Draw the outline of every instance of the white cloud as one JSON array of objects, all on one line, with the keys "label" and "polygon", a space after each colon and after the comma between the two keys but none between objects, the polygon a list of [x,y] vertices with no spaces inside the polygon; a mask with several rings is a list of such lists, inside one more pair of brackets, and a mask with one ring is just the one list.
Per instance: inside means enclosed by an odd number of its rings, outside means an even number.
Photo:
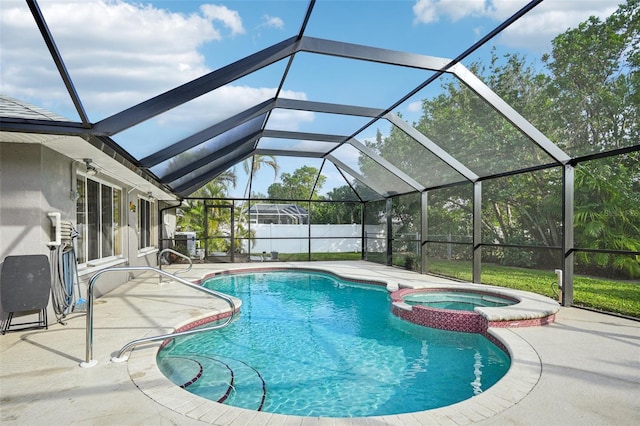
[{"label": "white cloud", "polygon": [[[304,123],[314,122],[315,114],[309,111],[303,111],[283,109],[277,109],[272,112],[269,123],[269,127],[271,128],[289,131],[296,131],[300,130],[300,125]],[[298,92],[287,90],[281,91],[281,96],[285,98],[301,100],[307,100],[306,94],[302,92]]]},{"label": "white cloud", "polygon": [[422,102],[421,101],[417,101],[409,103],[406,108],[407,111],[412,113],[417,112],[421,112],[422,110]]},{"label": "white cloud", "polygon": [[[68,3],[58,1],[43,3],[42,11],[77,90],[92,119],[96,120],[95,111],[101,116],[116,112],[199,76],[209,71],[198,49],[205,43],[222,38],[208,18],[198,14],[184,15],[140,5],[105,1]],[[21,99],[42,97],[50,102],[62,102],[68,99],[60,78],[29,13],[22,3],[3,1],[0,23],[2,27],[0,91]]]},{"label": "white cloud", "polygon": [[282,29],[284,28],[284,22],[281,18],[277,17],[273,17],[268,15],[264,15],[262,18],[263,22],[261,25],[263,27]]},{"label": "white cloud", "polygon": [[[208,43],[244,33],[241,16],[237,12],[222,6],[203,5],[197,13],[184,14],[137,3],[126,3],[120,0],[42,2],[41,8],[78,93],[92,121],[99,120],[210,72],[200,49]],[[2,0],[0,51],[0,92],[30,102],[46,107],[74,119],[73,109],[66,90],[45,46],[28,9],[23,1]],[[229,85],[213,95],[206,95],[184,108],[188,115],[179,110],[161,117],[164,122],[185,120],[198,121],[206,112],[209,124],[221,115],[229,116],[273,95],[275,88],[257,88]]]},{"label": "white cloud", "polygon": [[[524,47],[538,49],[547,45],[557,35],[585,20],[590,16],[607,17],[616,9],[616,2],[609,0],[545,0],[534,8],[522,18],[505,30],[500,37],[500,43],[513,47]],[[508,18],[527,3],[523,1],[505,0],[417,0],[413,7],[415,24],[429,24],[445,19],[455,22],[467,17],[482,18],[488,18],[498,23]]]},{"label": "white cloud", "polygon": [[[229,85],[201,97],[158,117],[156,121],[159,126],[170,128],[181,127],[185,129],[199,130],[213,123],[226,119],[251,107],[273,97],[276,93],[276,88],[257,88],[246,86],[237,86]],[[293,110],[279,110],[273,112],[270,123],[274,125],[281,122],[284,130],[297,130],[299,123],[313,120],[313,113]],[[306,100],[306,95],[300,92],[284,91],[280,94],[285,98]]]},{"label": "white cloud", "polygon": [[446,17],[450,19],[454,22],[465,17],[470,16],[483,15],[487,13],[487,6],[484,0],[418,0],[413,7],[416,23],[430,23],[439,21],[441,17]]},{"label": "white cloud", "polygon": [[615,11],[617,6],[614,2],[607,0],[571,1],[564,0],[547,1],[543,2],[522,18],[514,25],[506,29],[500,36],[500,43],[513,47],[529,47],[538,50],[549,46],[550,41],[556,36],[570,28],[573,28],[593,15],[603,20]]},{"label": "white cloud", "polygon": [[238,12],[229,9],[225,6],[206,4],[201,6],[201,10],[206,18],[212,20],[219,21],[225,26],[231,30],[232,35],[243,34],[245,31],[243,27],[241,18]]}]

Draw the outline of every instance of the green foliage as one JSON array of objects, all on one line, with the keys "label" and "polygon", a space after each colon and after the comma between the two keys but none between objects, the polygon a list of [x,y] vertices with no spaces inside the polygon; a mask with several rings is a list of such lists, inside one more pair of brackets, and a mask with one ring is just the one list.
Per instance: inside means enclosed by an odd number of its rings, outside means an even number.
[{"label": "green foliage", "polygon": [[640,29],[640,3],[636,0],[629,0],[604,21],[593,17],[553,39],[553,52],[543,58],[552,76],[547,92],[555,103],[557,123],[555,127],[559,144],[574,155],[607,150],[637,144],[640,129],[638,73],[640,69],[639,51]]},{"label": "green foliage", "polygon": [[416,193],[403,195],[392,198],[392,237],[411,235],[414,238],[419,239],[421,228],[421,194]]},{"label": "green foliage", "polygon": [[325,197],[318,197],[317,199],[324,199],[336,202],[311,203],[311,223],[316,224],[347,224],[360,223],[362,206],[357,196],[349,185],[345,185],[329,191]]},{"label": "green foliage", "polygon": [[[203,199],[187,199],[178,210],[177,215],[177,231],[195,231],[197,239],[204,240],[209,234],[213,233],[226,223],[230,223],[230,218],[231,210],[216,208],[206,212],[207,208]],[[194,193],[194,197],[211,198],[225,198],[228,193],[228,189],[235,186],[236,178],[234,172],[228,171],[211,181]],[[224,251],[224,247],[206,247],[211,251]]]},{"label": "green foliage", "polygon": [[386,200],[377,200],[375,201],[370,201],[364,205],[364,221],[365,225],[377,225],[382,222],[386,222]]},{"label": "green foliage", "polygon": [[302,166],[294,171],[293,174],[285,173],[281,173],[280,178],[281,182],[275,183],[268,187],[268,197],[272,199],[291,200],[305,200],[317,198],[312,192],[315,184],[316,190],[320,189],[326,180],[326,177],[318,174],[319,172],[317,168],[309,166]]},{"label": "green foliage", "polygon": [[[248,228],[240,219],[240,209],[232,209],[228,202],[207,200],[213,198],[220,199],[227,198],[230,187],[235,187],[236,181],[236,174],[231,170],[220,175],[195,192],[193,199],[187,199],[177,210],[177,231],[191,231],[196,232],[196,238],[205,244],[207,252],[229,252],[232,246],[231,235],[232,210],[236,212],[235,222],[236,226],[233,234],[235,251],[238,252],[242,246],[242,240],[247,239],[252,240],[253,232],[249,232]],[[199,199],[194,197],[203,197]]]},{"label": "green foliage", "polygon": [[[574,276],[574,304],[633,317],[640,318],[640,282],[634,281],[620,281],[580,276]],[[556,297],[550,285],[556,282],[557,278],[555,272],[502,266],[483,262],[482,273],[482,283],[528,291],[554,298]],[[471,281],[471,272],[469,262],[444,261],[430,261],[428,265],[429,271],[435,273],[462,280]]]},{"label": "green foliage", "polygon": [[464,242],[472,242],[473,229],[473,186],[469,184],[452,187],[446,187],[428,192],[427,210],[428,216],[428,230],[427,235],[430,240]]},{"label": "green foliage", "polygon": [[419,271],[420,267],[420,262],[419,264],[420,257],[415,254],[411,253],[409,253],[404,256],[404,268],[411,271]]},{"label": "green foliage", "polygon": [[[574,220],[576,237],[576,247],[582,248],[623,250],[640,252],[640,151],[628,154],[582,163],[576,169],[576,187]],[[576,256],[579,269],[593,274],[599,269],[608,271],[612,274],[620,270],[626,271],[630,277],[640,277],[640,258],[631,256],[617,256],[605,253],[594,255],[579,251]]]},{"label": "green foliage", "polygon": [[[637,145],[640,138],[640,87],[638,81],[640,70],[640,1],[630,0],[620,6],[605,22],[593,17],[553,39],[553,53],[543,58],[551,74],[547,92],[555,107],[554,131],[558,144],[573,155],[595,153]],[[574,226],[576,246],[582,248],[640,251],[640,155],[638,151],[607,158],[581,163],[576,167]],[[623,270],[628,277],[640,277],[640,262],[637,258],[616,256],[603,253],[595,256],[577,252],[577,269],[611,276]]]},{"label": "green foliage", "polygon": [[[604,21],[594,17],[556,37],[551,54],[541,57],[546,70],[538,71],[522,55],[493,56],[490,64],[475,63],[469,68],[485,81],[488,86],[561,148],[574,157],[636,146],[640,138],[640,1],[629,0]],[[423,115],[415,127],[480,176],[547,164],[552,161],[544,151],[527,139],[472,91],[454,77],[441,77],[441,95],[423,101]],[[574,235],[577,247],[638,252],[640,243],[640,152],[634,151],[612,157],[578,163],[575,175]],[[482,181],[482,243],[561,247],[563,243],[562,216],[562,169],[556,168],[535,171]],[[472,218],[472,187],[463,185],[429,191],[427,239],[470,242]],[[577,269],[600,275],[634,277],[640,276],[639,256],[577,253]],[[375,145],[383,156],[416,178],[422,174],[412,168],[406,135],[394,129],[386,138],[379,135]],[[483,259],[505,265],[542,266],[551,263],[550,251],[541,250],[536,256],[524,250],[507,248],[483,253]]]},{"label": "green foliage", "polygon": [[271,155],[262,155],[256,154],[251,157],[243,162],[243,168],[245,172],[249,177],[244,192],[243,198],[247,198],[249,195],[249,189],[251,181],[254,177],[257,172],[264,166],[268,167],[272,169],[274,173],[274,179],[276,179],[280,169],[275,157]]}]

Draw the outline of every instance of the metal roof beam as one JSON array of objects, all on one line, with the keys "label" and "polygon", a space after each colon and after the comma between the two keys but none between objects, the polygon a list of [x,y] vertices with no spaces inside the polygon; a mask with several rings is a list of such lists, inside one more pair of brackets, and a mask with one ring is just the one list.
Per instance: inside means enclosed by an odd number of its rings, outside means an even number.
[{"label": "metal roof beam", "polygon": [[462,64],[458,62],[448,70],[452,73],[480,97],[490,105],[500,114],[504,117],[527,136],[543,150],[556,161],[562,164],[566,164],[572,159],[568,155],[516,111],[507,103],[487,86],[475,75]]},{"label": "metal roof beam", "polygon": [[182,197],[186,197],[234,165],[245,159],[253,154],[252,142],[248,142],[245,146],[245,149],[231,159],[216,167],[210,171],[199,176],[172,189]]},{"label": "metal roof beam", "polygon": [[142,167],[150,168],[186,151],[242,124],[265,113],[273,108],[274,99],[270,99],[207,128],[190,136],[140,160]]},{"label": "metal roof beam", "polygon": [[0,131],[23,133],[54,135],[60,135],[86,137],[90,136],[90,130],[84,127],[82,123],[66,121],[57,121],[45,119],[32,119],[8,117],[0,117]]},{"label": "metal roof beam", "polygon": [[291,99],[277,98],[274,108],[278,108],[294,110],[309,111],[334,114],[345,115],[369,117],[377,117],[386,111],[381,108],[375,108],[338,104]]},{"label": "metal roof beam", "polygon": [[436,71],[444,70],[446,66],[450,64],[451,59],[428,56],[361,45],[316,38],[308,37],[303,37],[298,50],[314,53],[387,64],[392,65]]},{"label": "metal roof beam", "polygon": [[387,192],[375,187],[372,183],[367,181],[361,174],[357,172],[347,165],[332,155],[326,155],[328,160],[334,163],[338,169],[342,169],[357,179],[361,182],[366,184],[369,188],[384,198]]},{"label": "metal roof beam", "polygon": [[[335,164],[332,164],[338,172],[342,177],[351,190],[355,195],[361,203],[365,201],[364,200],[361,195],[360,195],[356,189],[345,175],[345,172],[337,167]],[[324,161],[327,161],[326,157]],[[323,162],[323,168],[325,163],[324,164]]]},{"label": "metal roof beam", "polygon": [[448,165],[468,180],[474,182],[478,180],[479,176],[469,169],[416,129],[408,124],[404,120],[392,113],[386,113],[383,117],[422,145]]},{"label": "metal roof beam", "polygon": [[37,2],[34,0],[27,0],[27,4],[38,27],[46,45],[62,79],[75,107],[78,114],[85,128],[90,128],[90,123],[88,117],[68,71],[51,33]]},{"label": "metal roof beam", "polygon": [[[234,116],[190,136],[140,160],[141,167],[150,168],[229,130],[273,109],[278,108],[319,112],[348,115],[376,117],[383,109],[324,103],[294,100],[290,99],[276,99],[272,98],[242,112]],[[270,137],[298,139],[308,139],[304,137],[296,137],[284,135],[277,135],[275,131],[265,130],[265,137]],[[344,136],[339,142],[344,142],[349,136]],[[333,140],[326,140],[330,142],[337,142]],[[316,141],[325,139],[312,139]]]},{"label": "metal roof beam", "polygon": [[424,186],[412,178],[388,161],[380,156],[371,149],[353,138],[347,142],[352,146],[365,154],[382,167],[394,175],[408,185],[421,192],[426,189]]},{"label": "metal roof beam", "polygon": [[297,50],[298,37],[295,36],[212,72],[120,112],[96,123],[94,127],[94,133],[104,135],[113,135],[196,98],[287,57]]},{"label": "metal roof beam", "polygon": [[308,158],[323,158],[326,152],[318,152],[298,151],[270,149],[261,149],[259,148],[254,151],[254,154],[260,155],[277,156],[297,157]]},{"label": "metal roof beam", "polygon": [[337,135],[291,131],[271,130],[264,130],[262,137],[267,137],[283,139],[305,140],[336,143],[343,143],[350,137],[346,135]]},{"label": "metal roof beam", "polygon": [[237,150],[242,148],[249,142],[253,143],[260,134],[259,130],[253,134],[234,142],[231,144],[202,157],[191,163],[162,177],[160,182],[168,183],[180,178],[192,172],[197,169],[206,165],[214,161],[219,158],[232,153]]}]

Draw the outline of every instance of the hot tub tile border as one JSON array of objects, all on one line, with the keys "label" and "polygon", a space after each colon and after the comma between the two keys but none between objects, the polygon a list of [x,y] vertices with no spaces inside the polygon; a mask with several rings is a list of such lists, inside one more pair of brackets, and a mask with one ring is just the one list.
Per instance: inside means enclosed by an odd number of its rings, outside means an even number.
[{"label": "hot tub tile border", "polygon": [[[462,287],[456,288],[437,286],[434,287],[402,288],[391,293],[391,310],[394,315],[404,320],[423,326],[453,331],[476,333],[487,335],[487,330],[491,328],[509,328],[539,326],[550,324],[555,321],[555,312],[550,312],[546,307],[535,312],[529,308],[522,307],[521,312],[518,304],[523,302],[514,295],[510,295],[504,292],[496,292],[499,296],[519,303],[504,308],[498,307],[492,307],[493,315],[487,315],[484,307],[474,311],[460,311],[429,307],[422,305],[407,305],[404,301],[404,297],[411,294],[442,291],[453,292],[466,292],[487,295],[491,296],[493,292],[474,288]],[[508,319],[493,320],[496,316],[495,312],[504,309],[509,312]]]}]

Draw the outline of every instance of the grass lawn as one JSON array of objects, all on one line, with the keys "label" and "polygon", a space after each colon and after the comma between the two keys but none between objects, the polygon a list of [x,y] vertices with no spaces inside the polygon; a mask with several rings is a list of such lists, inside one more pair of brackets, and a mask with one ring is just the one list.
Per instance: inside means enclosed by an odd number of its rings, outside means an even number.
[{"label": "grass lawn", "polygon": [[[633,317],[640,318],[640,281],[623,281],[581,276],[575,275],[574,280],[574,304]],[[550,284],[557,282],[556,274],[551,271],[544,271],[512,267],[483,263],[482,268],[482,283],[529,291],[555,298]],[[440,261],[432,261],[429,266],[431,272],[471,282],[471,267],[470,262]]]},{"label": "grass lawn", "polygon": [[[640,319],[640,281],[629,281],[609,280],[575,275],[574,280],[574,304],[608,312],[616,313]],[[482,283],[532,292],[556,299],[551,284],[558,282],[555,272],[502,266],[493,264],[483,263],[482,268]],[[430,272],[465,281],[472,281],[471,263],[458,261],[429,261]],[[312,253],[311,261],[348,260],[361,260],[361,253]],[[308,261],[308,253],[279,253],[279,260],[286,261]],[[369,260],[383,262],[387,255],[380,255],[377,260],[370,254]]]}]

